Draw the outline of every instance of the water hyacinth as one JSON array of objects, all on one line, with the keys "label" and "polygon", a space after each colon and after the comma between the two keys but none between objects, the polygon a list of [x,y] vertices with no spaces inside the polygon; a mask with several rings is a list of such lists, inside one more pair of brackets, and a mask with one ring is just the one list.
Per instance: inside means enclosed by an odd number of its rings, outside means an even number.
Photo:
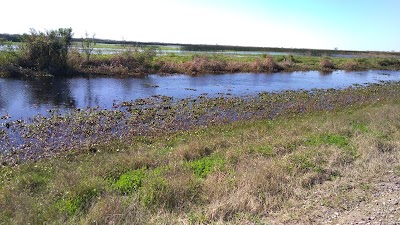
[{"label": "water hyacinth", "polygon": [[83,149],[90,149],[94,146],[117,140],[132,141],[134,137],[143,136],[152,136],[201,127],[230,123],[237,121],[263,119],[272,119],[282,115],[291,115],[324,110],[330,110],[351,105],[360,105],[373,103],[381,100],[400,99],[400,82],[356,87],[339,90],[334,89],[305,91],[288,91],[276,93],[265,93],[240,97],[230,96],[210,97],[202,96],[194,98],[176,99],[166,96],[158,96],[127,102],[115,103],[112,109],[91,108],[83,109],[75,109],[63,114],[58,111],[51,111],[47,116],[39,115],[25,121],[19,120],[3,120],[0,126],[0,164],[16,164],[29,160],[35,160],[72,150]]}]

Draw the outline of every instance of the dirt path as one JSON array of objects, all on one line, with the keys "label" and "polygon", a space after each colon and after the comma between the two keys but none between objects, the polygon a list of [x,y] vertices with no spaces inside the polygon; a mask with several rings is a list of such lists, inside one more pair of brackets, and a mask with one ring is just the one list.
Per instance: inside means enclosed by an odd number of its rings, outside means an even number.
[{"label": "dirt path", "polygon": [[329,219],[321,222],[331,224],[400,224],[400,177],[393,174],[380,178],[381,182],[374,185],[374,192],[373,196],[372,201],[360,202],[361,203],[349,211],[345,211],[341,213],[337,213]]}]

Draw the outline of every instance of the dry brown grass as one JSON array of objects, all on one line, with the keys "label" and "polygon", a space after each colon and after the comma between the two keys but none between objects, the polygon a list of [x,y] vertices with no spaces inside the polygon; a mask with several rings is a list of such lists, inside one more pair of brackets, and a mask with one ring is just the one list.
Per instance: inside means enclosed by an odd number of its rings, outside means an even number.
[{"label": "dry brown grass", "polygon": [[320,63],[320,67],[322,71],[331,71],[335,69],[335,66],[331,59],[324,57],[325,58],[321,58]]},{"label": "dry brown grass", "polygon": [[355,60],[348,60],[350,61],[346,61],[343,66],[344,69],[349,71],[353,71],[360,70],[361,68],[361,66],[359,62]]},{"label": "dry brown grass", "polygon": [[[322,183],[307,191],[303,191],[299,198],[292,199],[290,205],[279,212],[275,213],[272,220],[277,223],[295,224],[302,223],[322,223],[340,221],[340,217],[334,215],[340,215],[353,210],[360,205],[370,201],[377,195],[380,182],[390,182],[390,176],[393,176],[393,171],[400,160],[400,134],[398,129],[400,125],[399,114],[399,106],[391,105],[375,108],[369,108],[364,111],[358,111],[354,114],[350,115],[346,120],[339,120],[350,122],[358,119],[363,121],[367,129],[351,126],[347,126],[349,130],[353,130],[351,137],[351,141],[355,147],[359,152],[359,156],[353,163],[334,162],[330,165],[341,173],[339,176],[331,181]],[[331,159],[340,160],[340,157],[331,155]]]},{"label": "dry brown grass", "polygon": [[[242,122],[201,130],[191,131],[151,140],[140,140],[130,145],[116,144],[112,147],[98,147],[99,152],[71,155],[46,162],[28,164],[1,172],[0,201],[0,214],[1,222],[14,224],[41,223],[46,220],[56,223],[83,224],[226,224],[271,223],[306,224],[333,221],[332,215],[354,209],[361,203],[370,201],[373,197],[378,183],[398,168],[400,159],[400,107],[398,103],[387,103],[333,112],[312,114],[282,118],[271,121]],[[144,168],[145,175],[138,190],[127,195],[115,190],[112,185],[123,173]],[[205,161],[205,167],[212,167],[209,172],[200,177],[195,174],[191,163],[205,159],[220,163],[211,159],[223,159],[223,164],[216,166]],[[83,198],[79,211],[66,212],[66,199]]]},{"label": "dry brown grass", "polygon": [[178,146],[176,150],[174,152],[177,158],[179,158],[188,161],[195,160],[209,155],[214,151],[214,147],[210,145],[210,143],[205,142],[202,140],[192,140],[187,144]]}]

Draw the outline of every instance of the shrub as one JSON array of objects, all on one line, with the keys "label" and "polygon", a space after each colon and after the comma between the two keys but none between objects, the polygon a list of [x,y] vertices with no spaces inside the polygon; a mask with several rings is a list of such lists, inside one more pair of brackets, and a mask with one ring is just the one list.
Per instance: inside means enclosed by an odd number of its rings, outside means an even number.
[{"label": "shrub", "polygon": [[277,57],[277,61],[281,63],[278,64],[284,68],[289,68],[293,66],[297,62],[293,55],[289,54],[287,55]]},{"label": "shrub", "polygon": [[378,62],[379,66],[387,67],[392,66],[400,66],[400,61],[396,59],[390,58],[392,59],[387,58],[385,59],[379,60]]},{"label": "shrub", "polygon": [[271,56],[267,56],[264,61],[262,61],[259,59],[256,60],[252,65],[254,71],[259,72],[276,72],[280,70],[281,69],[279,65],[275,62]]},{"label": "shrub", "polygon": [[152,64],[152,63],[154,59],[157,55],[157,48],[153,47],[146,47],[148,48],[144,48],[142,51],[136,50],[135,53],[135,57],[139,63],[143,64],[147,64],[148,65]]},{"label": "shrub", "polygon": [[72,28],[61,28],[57,30],[52,30],[44,32],[37,31],[33,29],[30,30],[30,34],[23,34],[22,39],[23,44],[21,45],[22,53],[21,64],[24,66],[35,69],[39,71],[47,71],[55,73],[58,73],[62,70],[67,68],[67,59],[69,46],[71,45],[72,35]]},{"label": "shrub", "polygon": [[356,70],[360,68],[360,63],[358,61],[354,60],[351,60],[347,61],[344,65],[344,69],[349,70],[349,71]]},{"label": "shrub", "polygon": [[84,61],[82,56],[77,49],[74,48],[70,50],[68,56],[68,65],[73,68],[75,68],[77,69],[81,67]]},{"label": "shrub", "polygon": [[7,67],[12,65],[16,62],[17,56],[17,54],[11,42],[5,41],[5,40],[0,38],[0,70],[2,69],[1,67]]},{"label": "shrub", "polygon": [[322,58],[320,62],[320,66],[323,72],[324,71],[331,71],[335,69],[335,66],[331,59],[327,57],[323,57],[325,58]]}]

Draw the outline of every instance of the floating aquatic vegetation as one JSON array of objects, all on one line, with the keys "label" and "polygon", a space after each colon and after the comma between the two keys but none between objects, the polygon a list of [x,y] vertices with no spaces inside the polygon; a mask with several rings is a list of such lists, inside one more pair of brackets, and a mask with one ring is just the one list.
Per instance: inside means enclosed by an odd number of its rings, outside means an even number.
[{"label": "floating aquatic vegetation", "polygon": [[317,111],[331,110],[345,106],[367,104],[386,99],[400,99],[400,83],[387,83],[336,90],[332,89],[307,91],[288,91],[276,93],[264,93],[240,97],[231,96],[219,97],[212,97],[200,96],[196,98],[176,99],[166,96],[158,96],[126,102],[114,103],[113,109],[102,109],[98,107],[83,109],[75,109],[63,114],[58,111],[51,111],[46,115],[39,115],[24,121],[20,120],[14,121],[8,120],[0,125],[0,164],[14,164],[29,160],[33,160],[54,155],[66,151],[82,149],[91,149],[95,146],[116,140],[129,141],[138,136],[156,136],[177,131],[247,120],[264,119],[272,119],[282,115],[293,115]]}]

